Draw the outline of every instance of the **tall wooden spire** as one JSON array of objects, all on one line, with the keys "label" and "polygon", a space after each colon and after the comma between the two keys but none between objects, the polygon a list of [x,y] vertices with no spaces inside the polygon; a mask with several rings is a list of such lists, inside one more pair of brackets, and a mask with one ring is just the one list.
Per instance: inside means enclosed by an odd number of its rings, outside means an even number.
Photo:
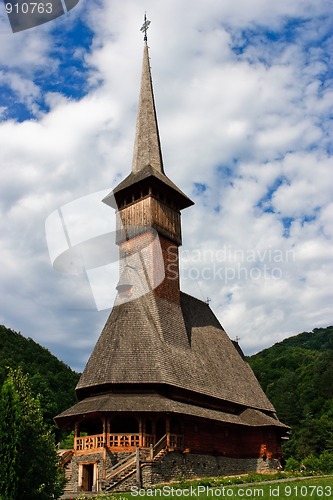
[{"label": "tall wooden spire", "polygon": [[154,192],[156,197],[156,192],[163,193],[165,199],[173,199],[173,206],[181,210],[194,204],[165,174],[163,163],[161,147],[152,81],[150,65],[149,51],[147,43],[147,30],[150,23],[145,16],[143,27],[141,29],[144,34],[144,47],[141,82],[137,116],[136,130],[133,155],[132,168],[130,174],[103,199],[103,202],[119,210],[129,204],[142,197],[142,193],[148,191],[150,193]]},{"label": "tall wooden spire", "polygon": [[134,201],[137,197],[137,193],[146,191],[143,186],[151,192],[153,183],[159,192],[163,191],[166,198],[173,198],[173,204],[179,211],[194,204],[165,174],[163,163],[162,152],[157,120],[153,87],[150,66],[149,50],[147,43],[147,30],[150,23],[145,16],[145,21],[141,30],[145,33],[142,68],[141,84],[137,117],[132,166],[130,174],[103,199],[103,202],[117,210]]},{"label": "tall wooden spire", "polygon": [[145,167],[149,165],[159,172],[164,173],[163,163],[155,105],[150,67],[148,46],[145,44],[144,49],[141,84],[137,119],[132,168],[132,172],[136,173],[140,171]]}]

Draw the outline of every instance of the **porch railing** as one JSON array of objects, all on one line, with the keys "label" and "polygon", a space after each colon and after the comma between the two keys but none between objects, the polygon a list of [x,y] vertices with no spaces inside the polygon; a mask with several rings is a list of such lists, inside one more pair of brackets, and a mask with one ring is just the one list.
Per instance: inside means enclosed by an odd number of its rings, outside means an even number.
[{"label": "porch railing", "polygon": [[79,437],[75,438],[74,447],[77,452],[84,451],[90,451],[95,450],[101,448],[103,448],[104,444],[104,436],[103,434],[100,434],[96,435],[92,435]]},{"label": "porch railing", "polygon": [[144,437],[144,446],[147,447],[154,446],[155,440],[155,436],[152,434],[145,434]]},{"label": "porch railing", "polygon": [[166,446],[173,449],[183,449],[183,435],[177,434],[170,434],[167,442],[167,438],[165,435],[158,443],[154,444],[154,435],[144,435],[141,443],[139,434],[123,433],[113,433],[111,434],[101,434],[76,437],[74,443],[74,448],[76,452],[80,453],[80,452],[84,453],[100,450],[106,446],[115,449],[122,450],[127,449],[128,451],[132,450],[134,451],[136,447],[141,446],[147,447],[154,446],[154,455],[156,455],[160,449]]},{"label": "porch railing", "polygon": [[123,434],[124,433],[120,434],[109,434],[108,437],[108,446],[112,447],[113,448],[128,448],[132,447],[132,448],[140,445],[140,435],[138,434],[131,434],[127,433]]},{"label": "porch railing", "polygon": [[184,443],[184,439],[183,435],[179,434],[170,434],[169,445],[169,447],[175,449],[179,449],[177,450],[183,449]]}]

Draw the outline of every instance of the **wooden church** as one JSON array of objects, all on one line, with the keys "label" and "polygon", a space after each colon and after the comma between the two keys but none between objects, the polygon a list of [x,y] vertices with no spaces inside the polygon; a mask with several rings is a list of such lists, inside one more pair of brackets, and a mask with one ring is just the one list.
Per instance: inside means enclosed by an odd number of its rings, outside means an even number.
[{"label": "wooden church", "polygon": [[120,273],[115,304],[76,388],[78,403],[56,417],[57,426],[75,431],[74,450],[62,453],[68,479],[67,492],[125,490],[135,483],[145,487],[180,477],[195,477],[238,473],[276,468],[281,452],[281,441],[289,428],[278,420],[274,409],[245,360],[237,343],[231,341],[207,303],[181,292],[179,280],[178,248],[182,244],[180,211],[194,204],[164,173],[151,76],[147,41],[144,47],[142,75],[132,169],[130,173],[103,201],[116,210],[117,224],[116,242],[120,253]]}]

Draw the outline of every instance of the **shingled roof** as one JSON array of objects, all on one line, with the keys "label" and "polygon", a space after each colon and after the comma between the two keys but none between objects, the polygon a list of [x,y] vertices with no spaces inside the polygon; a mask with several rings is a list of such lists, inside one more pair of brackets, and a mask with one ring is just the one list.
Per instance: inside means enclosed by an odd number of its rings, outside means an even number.
[{"label": "shingled roof", "polygon": [[198,406],[174,400],[158,394],[116,394],[110,393],[88,398],[87,398],[68,409],[56,417],[56,421],[64,423],[84,414],[86,417],[100,413],[107,413],[111,412],[122,413],[168,413],[208,419],[214,421],[232,424],[255,427],[270,426],[279,427],[284,429],[289,428],[274,417],[269,416],[258,410],[246,408],[236,413],[231,413]]},{"label": "shingled roof", "polygon": [[194,204],[192,200],[187,196],[163,173],[155,169],[148,163],[137,172],[132,172],[115,188],[103,199],[103,202],[116,209],[118,205],[118,200],[124,196],[124,193],[134,188],[139,189],[141,184],[149,180],[150,184],[155,183],[167,189],[172,193],[173,199],[177,201],[180,209],[186,208]]},{"label": "shingled roof", "polygon": [[271,412],[275,411],[273,406],[265,395],[251,369],[241,356],[207,304],[181,292],[181,304],[172,303],[149,292],[138,299],[115,306],[112,311],[77,386],[77,394],[79,399],[99,394],[117,384],[142,385],[166,385],[248,407]]}]

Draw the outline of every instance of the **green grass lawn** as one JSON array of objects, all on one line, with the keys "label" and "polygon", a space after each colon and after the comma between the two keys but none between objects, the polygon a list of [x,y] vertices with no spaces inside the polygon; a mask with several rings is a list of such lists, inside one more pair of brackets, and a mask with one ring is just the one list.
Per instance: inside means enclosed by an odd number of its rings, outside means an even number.
[{"label": "green grass lawn", "polygon": [[[327,499],[333,500],[333,476],[327,477],[320,477],[305,479],[285,480],[278,480],[275,482],[265,482],[257,484],[246,483],[237,485],[226,485],[208,486],[196,483],[164,485],[159,488],[155,488],[144,490],[136,489],[131,492],[122,493],[110,495],[101,495],[93,498],[96,500],[150,500],[154,498],[159,499],[163,498],[172,500],[182,498],[188,498],[204,500],[215,499],[242,499],[255,500],[259,499],[272,500]],[[80,499],[85,497],[79,496]]]}]

